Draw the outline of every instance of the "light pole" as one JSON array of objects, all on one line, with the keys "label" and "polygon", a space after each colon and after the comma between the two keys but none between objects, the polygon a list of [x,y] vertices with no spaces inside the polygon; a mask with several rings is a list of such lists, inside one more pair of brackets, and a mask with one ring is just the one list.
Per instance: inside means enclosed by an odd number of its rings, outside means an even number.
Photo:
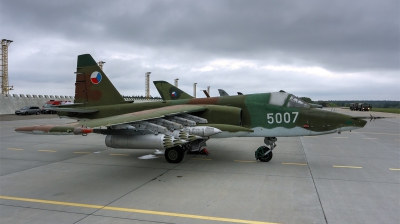
[{"label": "light pole", "polygon": [[194,83],[193,86],[193,97],[196,98],[196,87],[197,83]]}]

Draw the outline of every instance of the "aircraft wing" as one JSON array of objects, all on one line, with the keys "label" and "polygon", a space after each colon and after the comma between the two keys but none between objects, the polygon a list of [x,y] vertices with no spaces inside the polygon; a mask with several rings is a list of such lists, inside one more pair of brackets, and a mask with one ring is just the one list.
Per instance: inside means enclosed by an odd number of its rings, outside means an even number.
[{"label": "aircraft wing", "polygon": [[194,105],[177,105],[173,106],[170,106],[153,109],[146,110],[142,111],[129,113],[120,115],[102,118],[84,121],[80,121],[79,124],[85,126],[94,128],[95,127],[108,126],[122,124],[130,123],[147,120],[159,118],[186,113],[196,112],[206,110],[206,106]]}]

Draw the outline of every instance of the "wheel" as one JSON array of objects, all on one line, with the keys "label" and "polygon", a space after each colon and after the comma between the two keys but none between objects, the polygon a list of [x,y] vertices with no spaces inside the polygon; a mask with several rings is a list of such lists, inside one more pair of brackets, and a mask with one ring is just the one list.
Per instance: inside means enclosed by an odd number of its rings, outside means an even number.
[{"label": "wheel", "polygon": [[40,115],[40,111],[38,111],[37,110],[36,115]]},{"label": "wheel", "polygon": [[28,115],[28,112],[25,112],[24,115]]},{"label": "wheel", "polygon": [[170,163],[179,163],[183,160],[184,156],[184,150],[179,146],[174,146],[176,147],[169,148],[165,150],[165,159]]},{"label": "wheel", "polygon": [[269,148],[265,146],[262,146],[258,148],[255,153],[256,155],[256,159],[260,160],[262,162],[268,162],[272,159],[273,155],[272,151],[270,151],[267,155],[263,155],[266,154],[264,153],[270,150]]}]

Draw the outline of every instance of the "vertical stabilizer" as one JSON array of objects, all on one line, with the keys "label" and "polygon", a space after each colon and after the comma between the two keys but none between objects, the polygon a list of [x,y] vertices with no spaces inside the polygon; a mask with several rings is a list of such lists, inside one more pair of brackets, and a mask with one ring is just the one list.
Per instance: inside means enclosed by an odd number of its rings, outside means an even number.
[{"label": "vertical stabilizer", "polygon": [[163,100],[169,100],[188,99],[192,99],[193,97],[188,94],[180,89],[165,81],[155,81],[153,82],[158,91],[160,95]]},{"label": "vertical stabilizer", "polygon": [[102,70],[95,61],[90,54],[78,55],[75,89],[75,99],[74,103],[83,103],[87,105],[87,106],[106,105],[116,104],[124,102],[124,99],[111,82]]}]

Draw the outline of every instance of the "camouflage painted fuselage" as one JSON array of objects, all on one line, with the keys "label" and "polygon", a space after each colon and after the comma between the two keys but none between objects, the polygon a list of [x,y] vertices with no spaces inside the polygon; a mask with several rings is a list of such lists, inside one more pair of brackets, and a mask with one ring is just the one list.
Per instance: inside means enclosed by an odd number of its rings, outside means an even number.
[{"label": "camouflage painted fuselage", "polygon": [[[90,126],[102,126],[103,123],[96,125],[95,119],[101,118],[106,119],[111,116],[120,115],[169,106],[187,104],[204,106],[206,110],[191,114],[207,119],[209,124],[226,124],[234,126],[241,126],[245,128],[251,129],[255,132],[238,132],[227,130],[223,130],[224,132],[211,137],[238,137],[242,136],[251,137],[265,137],[298,136],[316,135],[346,131],[363,127],[367,122],[360,119],[355,119],[349,116],[337,113],[309,107],[305,105],[290,106],[289,100],[293,95],[285,93],[263,93],[259,94],[255,94],[221,97],[199,98],[176,100],[171,100],[160,102],[132,103],[127,103],[101,106],[79,107],[77,108],[98,110],[98,112],[87,114],[68,112],[59,112],[60,116],[72,117],[81,120],[80,124],[85,125],[85,120],[93,120]],[[270,100],[273,95],[280,95],[284,100],[280,106],[279,103],[271,104]]]}]

